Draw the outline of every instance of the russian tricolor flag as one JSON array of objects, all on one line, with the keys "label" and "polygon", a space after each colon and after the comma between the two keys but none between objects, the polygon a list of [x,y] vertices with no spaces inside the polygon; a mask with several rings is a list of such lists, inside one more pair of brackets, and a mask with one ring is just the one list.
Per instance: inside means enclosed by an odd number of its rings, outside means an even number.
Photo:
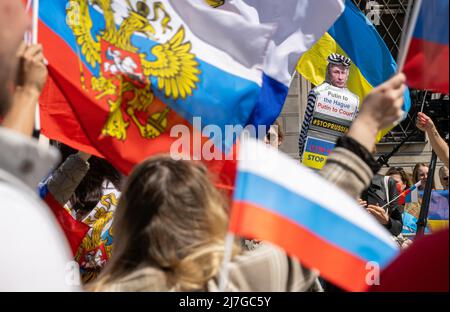
[{"label": "russian tricolor flag", "polygon": [[345,9],[344,0],[323,0],[319,1],[301,0],[283,0],[281,5],[279,1],[269,0],[240,0],[236,1],[227,1],[222,5],[213,5],[223,10],[239,13],[249,21],[257,25],[275,25],[276,29],[269,44],[264,66],[264,71],[262,88],[257,105],[253,111],[249,123],[255,126],[264,125],[270,127],[279,115],[286,100],[298,60],[315,44],[342,13]]},{"label": "russian tricolor flag", "polygon": [[[77,149],[105,158],[120,171],[127,175],[136,164],[151,156],[172,152],[183,137],[188,142],[173,153],[202,160],[225,188],[232,188],[236,163],[227,156],[234,152],[234,134],[227,135],[227,129],[238,131],[250,123],[262,89],[265,56],[275,26],[250,23],[238,14],[215,10],[195,0],[175,1],[164,0],[156,1],[119,0],[103,1],[69,0],[41,0],[39,8],[39,42],[43,44],[51,78],[40,100],[41,134]],[[209,147],[217,157],[207,161],[202,152]]]},{"label": "russian tricolor flag", "polygon": [[404,72],[407,76],[409,86],[418,89],[423,89],[449,94],[449,0],[427,0],[422,2],[417,22],[404,68]]},{"label": "russian tricolor flag", "polygon": [[398,249],[386,230],[351,198],[316,174],[303,167],[287,156],[254,140],[247,140],[241,144],[239,157],[238,174],[230,222],[230,231],[243,237],[259,239],[273,243],[284,249],[290,256],[299,259],[306,267],[319,270],[322,277],[349,291],[364,291],[368,286],[366,281],[370,268],[369,262],[374,262],[382,269],[397,255]]},{"label": "russian tricolor flag", "polygon": [[421,185],[421,181],[417,182],[417,183],[407,190],[404,191],[402,195],[405,197],[405,203],[418,203],[419,201],[419,193],[417,188]]}]

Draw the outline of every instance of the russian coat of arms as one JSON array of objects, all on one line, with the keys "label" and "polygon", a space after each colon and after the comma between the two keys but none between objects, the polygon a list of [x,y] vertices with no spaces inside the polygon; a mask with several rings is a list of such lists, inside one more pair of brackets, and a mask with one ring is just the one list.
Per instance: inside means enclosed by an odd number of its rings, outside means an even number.
[{"label": "russian coat of arms", "polygon": [[[108,102],[109,114],[101,134],[120,140],[127,140],[127,131],[131,123],[135,124],[141,136],[146,139],[155,139],[166,130],[168,122],[167,118],[170,108],[151,114],[147,113],[155,98],[151,82],[156,80],[155,86],[167,97],[174,100],[186,98],[193,95],[199,81],[200,70],[195,56],[191,51],[191,43],[185,39],[185,29],[182,25],[173,30],[172,19],[161,1],[134,1],[134,5],[130,0],[119,1],[126,6],[127,14],[118,25],[113,6],[113,0],[70,0],[66,8],[68,24],[74,34],[79,50],[84,56],[86,61],[97,72],[87,81],[81,74],[83,87],[94,93],[96,100]],[[137,34],[155,42],[151,49],[144,51],[135,45],[133,38]],[[95,27],[90,13],[94,9],[102,14],[102,30]],[[169,34],[165,42],[156,39],[156,29],[165,34]]]},{"label": "russian coat of arms", "polygon": [[215,8],[222,6],[225,2],[224,0],[206,0],[206,3],[211,6]]}]

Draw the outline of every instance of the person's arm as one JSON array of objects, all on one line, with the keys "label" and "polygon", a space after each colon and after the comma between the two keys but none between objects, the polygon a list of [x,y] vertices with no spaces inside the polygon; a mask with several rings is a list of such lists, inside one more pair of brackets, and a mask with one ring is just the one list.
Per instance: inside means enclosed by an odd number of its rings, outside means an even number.
[{"label": "person's arm", "polygon": [[310,125],[314,111],[316,99],[316,95],[314,91],[313,90],[309,93],[308,100],[307,107],[306,107],[304,120],[300,131],[299,142],[299,151],[300,161],[302,160],[302,156],[304,151],[304,146],[306,142],[307,135]]},{"label": "person's arm", "polygon": [[36,107],[41,93],[47,79],[48,73],[46,66],[44,62],[43,50],[41,45],[32,45],[28,46],[23,42],[17,54],[19,64],[15,91],[12,100],[11,110],[6,114],[2,122],[2,126],[16,131],[28,136],[32,136],[34,126]]},{"label": "person's arm", "polygon": [[[381,207],[377,205],[369,205],[367,209],[369,213],[375,217],[380,223],[386,227],[392,235],[397,236],[402,232],[403,227],[402,212],[402,207],[398,203],[398,199],[389,204],[386,209]],[[388,184],[388,190],[384,190],[389,193],[389,198],[392,199],[397,198],[399,194],[398,194],[394,180],[390,177]]]},{"label": "person's arm", "polygon": [[70,155],[66,160],[51,176],[46,182],[48,189],[55,199],[63,206],[68,202],[83,179],[89,170],[89,165],[88,161],[91,155],[83,152],[79,152],[76,154]]},{"label": "person's arm", "polygon": [[405,88],[405,76],[402,74],[398,74],[383,84],[372,90],[364,100],[359,114],[351,126],[347,135],[339,139],[334,150],[329,156],[325,165],[319,173],[322,177],[335,184],[348,194],[354,198],[359,198],[362,191],[368,187],[374,174],[379,171],[380,166],[373,158],[371,153],[374,149],[377,135],[379,131],[386,128],[391,125],[402,116],[403,95]]},{"label": "person's arm", "polygon": [[444,162],[445,166],[449,169],[449,148],[447,144],[443,138],[439,134],[431,118],[425,114],[420,112],[418,115],[416,126],[422,131],[426,132],[430,141],[431,146],[439,159]]}]

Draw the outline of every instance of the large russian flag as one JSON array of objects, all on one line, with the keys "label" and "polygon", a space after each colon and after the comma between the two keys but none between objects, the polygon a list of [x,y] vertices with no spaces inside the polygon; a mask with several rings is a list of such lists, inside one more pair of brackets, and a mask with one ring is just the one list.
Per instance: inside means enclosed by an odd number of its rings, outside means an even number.
[{"label": "large russian flag", "polygon": [[344,11],[344,0],[285,0],[281,1],[269,0],[245,0],[221,1],[210,1],[205,1],[216,8],[239,13],[249,21],[256,24],[276,25],[276,29],[269,44],[268,52],[265,59],[262,91],[257,104],[252,114],[250,123],[256,126],[263,125],[269,126],[273,124],[281,112],[287,97],[290,86],[299,58],[313,46]]},{"label": "large russian flag", "polygon": [[[194,141],[197,135],[201,139],[191,144],[190,153],[202,159],[202,148],[218,149],[219,156],[232,152],[236,135],[225,136],[227,126],[244,126],[248,124],[262,88],[262,69],[269,40],[273,30],[271,26],[251,24],[238,14],[217,11],[195,1],[173,1],[163,0],[150,5],[143,1],[110,0],[97,2],[78,0],[41,0],[39,12],[39,41],[43,44],[48,61],[51,80],[40,102],[42,131],[49,138],[58,140],[83,151],[105,157],[120,170],[127,174],[139,162],[152,155],[171,152],[171,147],[181,137],[183,128],[188,130],[188,142]],[[229,169],[221,159],[207,162],[218,174]],[[235,181],[231,170],[225,183],[231,185]],[[201,126],[193,124],[196,117],[201,119]],[[212,126],[220,131],[211,131]]]},{"label": "large russian flag", "polygon": [[407,82],[409,86],[418,89],[423,89],[449,94],[449,0],[426,0],[422,2],[416,26],[414,31],[407,58],[404,68],[404,72],[407,76]]},{"label": "large russian flag", "polygon": [[254,140],[241,142],[239,158],[238,172],[230,223],[230,231],[244,237],[268,241],[280,246],[291,256],[298,259],[307,267],[319,270],[321,275],[342,288],[352,291],[364,291],[367,287],[366,278],[370,271],[369,262],[375,262],[382,269],[397,255],[398,249],[386,230],[351,198],[331,184],[285,155]]}]

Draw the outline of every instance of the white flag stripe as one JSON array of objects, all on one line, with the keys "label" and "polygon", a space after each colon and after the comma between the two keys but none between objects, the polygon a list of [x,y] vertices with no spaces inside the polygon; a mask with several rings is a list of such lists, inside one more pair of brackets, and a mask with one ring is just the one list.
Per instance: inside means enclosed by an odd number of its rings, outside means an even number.
[{"label": "white flag stripe", "polygon": [[[248,22],[245,18],[238,14],[213,9],[205,6],[195,0],[172,1],[161,0],[164,4],[165,9],[170,16],[172,28],[177,30],[182,24],[185,28],[186,39],[192,44],[191,52],[195,54],[197,58],[213,66],[231,74],[252,81],[261,86],[264,60],[267,50],[268,43],[274,31],[274,25],[256,25]],[[112,6],[115,12],[116,23],[120,25],[122,21],[128,14],[128,9],[123,0],[113,0]],[[173,36],[173,32],[169,31],[164,34],[155,22],[156,31],[162,43]],[[137,0],[130,0],[132,5],[136,6]],[[230,33],[230,29],[236,29],[236,33]],[[242,34],[247,34],[246,38]],[[99,7],[95,7],[99,11]]]},{"label": "white flag stripe", "polygon": [[[314,172],[301,165],[286,155],[274,149],[252,139],[243,141],[240,147],[239,162],[239,171],[243,171],[250,172],[272,181],[293,192],[311,201],[316,202],[321,206],[372,234],[384,242],[392,246],[396,246],[385,229],[371,216],[362,208],[356,204],[356,199],[351,198],[334,185],[328,182],[319,176]],[[301,203],[299,203],[299,209],[301,209]]]},{"label": "white flag stripe", "polygon": [[299,60],[303,54],[311,48],[333,24],[346,8],[343,0],[285,0],[281,1],[277,0],[230,0],[229,5],[222,8],[239,13],[253,23],[270,24],[277,24],[277,30],[272,38],[269,47],[268,56],[265,63],[264,70],[267,75],[289,87],[293,75]]}]

